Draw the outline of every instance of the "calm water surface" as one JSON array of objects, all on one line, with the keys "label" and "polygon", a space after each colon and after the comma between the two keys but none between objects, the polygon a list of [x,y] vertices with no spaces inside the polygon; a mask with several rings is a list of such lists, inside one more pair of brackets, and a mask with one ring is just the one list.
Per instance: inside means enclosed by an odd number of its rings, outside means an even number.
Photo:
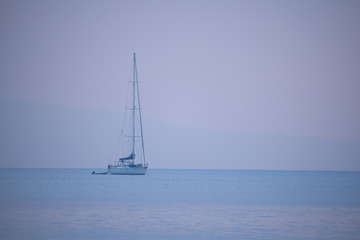
[{"label": "calm water surface", "polygon": [[223,239],[360,239],[360,172],[273,171],[229,170],[149,170],[146,176],[130,176],[90,175],[92,169],[0,169],[0,239]]}]

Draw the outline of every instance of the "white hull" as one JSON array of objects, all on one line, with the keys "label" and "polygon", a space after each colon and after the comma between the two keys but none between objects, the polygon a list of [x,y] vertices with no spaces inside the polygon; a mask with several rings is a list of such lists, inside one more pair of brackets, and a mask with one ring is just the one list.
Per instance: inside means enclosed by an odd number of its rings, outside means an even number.
[{"label": "white hull", "polygon": [[110,174],[115,175],[145,175],[145,174],[147,167],[141,166],[142,167],[137,167],[119,166],[110,166],[108,170]]}]

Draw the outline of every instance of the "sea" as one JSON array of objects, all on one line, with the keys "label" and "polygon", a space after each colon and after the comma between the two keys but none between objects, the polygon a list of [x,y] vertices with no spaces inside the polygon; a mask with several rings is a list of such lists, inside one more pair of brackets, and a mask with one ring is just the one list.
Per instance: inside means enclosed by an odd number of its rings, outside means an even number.
[{"label": "sea", "polygon": [[102,169],[0,169],[0,239],[8,240],[17,239],[94,239],[157,240],[165,239],[174,240],[230,239],[249,240],[288,240],[313,239],[360,240],[360,172],[326,171],[281,171],[259,170],[182,170],[148,169],[147,174],[143,176],[91,175],[92,171],[106,171]]}]

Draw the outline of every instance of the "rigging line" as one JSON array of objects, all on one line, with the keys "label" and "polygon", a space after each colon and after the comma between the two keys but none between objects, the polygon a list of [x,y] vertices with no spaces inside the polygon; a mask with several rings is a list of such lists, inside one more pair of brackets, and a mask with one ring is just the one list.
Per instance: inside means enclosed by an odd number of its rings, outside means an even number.
[{"label": "rigging line", "polygon": [[[125,128],[125,126],[127,121],[126,112],[126,108],[128,100],[130,88],[130,82],[127,87],[127,92],[126,97],[124,103],[125,107],[123,109],[122,121],[122,125],[120,131],[120,133],[116,141],[113,152],[111,156],[111,161],[112,159],[116,159],[121,155],[119,152],[120,150],[123,154],[124,150],[124,141],[122,141],[123,139],[123,131]],[[133,69],[132,66],[131,66],[129,74],[129,81],[131,78],[131,74]]]},{"label": "rigging line", "polygon": [[145,156],[144,144],[143,135],[142,121],[141,106],[140,101],[139,88],[138,75],[137,71],[137,67],[135,65],[135,70],[134,70],[136,74],[137,92],[138,100],[139,110],[138,108],[139,113],[140,127],[141,134],[141,138],[143,154],[144,164],[146,163]]},{"label": "rigging line", "polygon": [[[133,118],[133,136],[134,136],[133,139],[132,154],[136,153],[135,152],[135,102],[136,98],[135,93],[136,82],[135,81],[136,77],[135,73],[136,65],[136,56],[134,52],[134,57],[133,74],[134,74],[133,77],[134,82],[133,83],[133,114],[132,112]],[[133,161],[131,162],[134,162],[134,158]]]},{"label": "rigging line", "polygon": [[112,156],[112,158],[114,158],[116,159],[123,154],[125,150],[125,145],[124,147],[125,141],[123,141],[124,130],[129,124],[130,119],[129,118],[127,113],[126,115],[127,110],[127,106],[129,102],[129,94],[131,86],[131,79],[133,68],[132,64],[131,66],[128,77],[129,81],[128,80],[126,96],[124,103],[125,107],[123,108],[122,123],[120,131],[120,133],[116,142]]},{"label": "rigging line", "polygon": [[131,82],[132,82],[131,80],[133,68],[132,64],[130,70],[128,77],[129,81],[128,80],[127,91],[126,96],[124,104],[123,116],[122,117],[123,121],[122,126],[122,130],[125,129],[125,125],[127,125],[126,122],[128,121],[126,112],[128,108],[127,107],[130,101],[129,96],[129,94],[131,86]]},{"label": "rigging line", "polygon": [[[122,120],[121,131],[122,133],[125,129],[126,131],[126,127],[129,126],[130,118],[127,113],[127,105],[128,105],[130,101],[129,102],[130,90],[131,86],[130,81],[132,74],[133,66],[131,65],[128,77],[129,80],[127,86],[126,98],[123,100],[125,100],[124,102],[123,115],[121,116]],[[122,148],[121,151],[123,154],[124,150],[124,146],[122,144]]]},{"label": "rigging line", "polygon": [[121,147],[122,147],[121,144],[122,146],[121,142],[122,143],[121,139],[122,139],[123,132],[121,130],[121,135],[119,136],[118,137],[114,147],[113,151],[111,155],[110,161],[111,163],[114,159],[117,160],[119,156],[118,153]]},{"label": "rigging line", "polygon": [[120,147],[117,147],[121,144],[119,144],[120,140],[120,138],[119,136],[114,147],[114,149],[111,155],[111,158],[110,159],[112,163],[113,159],[116,159],[116,155],[117,149]]}]

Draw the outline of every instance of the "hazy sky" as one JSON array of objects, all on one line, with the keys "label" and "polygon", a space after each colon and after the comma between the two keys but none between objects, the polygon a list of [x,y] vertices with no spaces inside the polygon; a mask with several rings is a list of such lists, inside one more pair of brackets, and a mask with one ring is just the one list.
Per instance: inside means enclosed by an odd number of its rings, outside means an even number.
[{"label": "hazy sky", "polygon": [[277,134],[287,136],[308,136],[331,140],[360,142],[360,1],[189,1],[63,1],[35,0],[29,1],[1,0],[0,8],[0,98],[56,105],[108,111],[121,111],[131,68],[132,53],[137,52],[138,67],[145,118],[179,127],[245,134]]}]

